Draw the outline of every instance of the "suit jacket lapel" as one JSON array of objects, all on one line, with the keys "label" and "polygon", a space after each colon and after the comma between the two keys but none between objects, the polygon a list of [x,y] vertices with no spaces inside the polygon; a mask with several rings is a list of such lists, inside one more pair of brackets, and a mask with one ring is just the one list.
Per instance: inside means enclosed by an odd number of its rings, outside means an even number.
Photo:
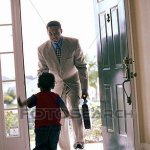
[{"label": "suit jacket lapel", "polygon": [[61,51],[61,57],[62,59],[66,57],[63,57],[66,55],[65,50],[67,49],[67,45],[65,37],[63,37],[63,39]]}]

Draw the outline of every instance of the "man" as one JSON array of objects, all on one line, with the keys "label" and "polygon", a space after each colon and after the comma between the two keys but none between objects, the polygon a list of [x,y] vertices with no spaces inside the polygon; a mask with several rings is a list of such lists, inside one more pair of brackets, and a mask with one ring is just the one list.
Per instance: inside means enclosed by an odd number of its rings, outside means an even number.
[{"label": "man", "polygon": [[[50,40],[47,41],[40,46],[39,45],[38,51],[39,67],[38,74],[41,74],[43,72],[50,72],[54,74],[56,79],[56,82],[54,91],[60,95],[66,104],[67,102],[68,104],[70,109],[70,114],[72,118],[73,129],[75,137],[74,142],[74,148],[76,149],[78,148],[83,149],[84,147],[83,131],[83,127],[81,115],[79,111],[79,101],[80,97],[84,95],[85,97],[89,96],[87,91],[88,87],[88,79],[86,63],[85,62],[83,52],[80,47],[78,39],[67,37],[62,36],[62,31],[61,24],[57,21],[52,21],[47,24],[47,30]],[[59,144],[62,150],[70,150],[70,145],[68,129],[68,120],[66,119],[62,119],[62,128],[59,140]]]}]

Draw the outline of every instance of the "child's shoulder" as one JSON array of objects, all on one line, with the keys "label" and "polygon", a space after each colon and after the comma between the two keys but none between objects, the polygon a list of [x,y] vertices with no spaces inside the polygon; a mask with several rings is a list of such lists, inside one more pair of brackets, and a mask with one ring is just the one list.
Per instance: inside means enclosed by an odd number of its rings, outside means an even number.
[{"label": "child's shoulder", "polygon": [[53,92],[50,93],[54,95],[56,96],[59,96],[57,93]]}]

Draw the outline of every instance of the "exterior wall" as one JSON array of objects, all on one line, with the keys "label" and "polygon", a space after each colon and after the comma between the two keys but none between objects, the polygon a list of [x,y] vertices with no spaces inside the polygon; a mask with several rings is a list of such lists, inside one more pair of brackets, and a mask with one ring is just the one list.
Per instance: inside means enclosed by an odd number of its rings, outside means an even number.
[{"label": "exterior wall", "polygon": [[133,48],[135,60],[135,70],[137,73],[137,77],[135,78],[137,87],[137,98],[139,121],[140,141],[141,143],[150,144],[150,0],[130,0],[131,23],[132,28],[133,44]]}]

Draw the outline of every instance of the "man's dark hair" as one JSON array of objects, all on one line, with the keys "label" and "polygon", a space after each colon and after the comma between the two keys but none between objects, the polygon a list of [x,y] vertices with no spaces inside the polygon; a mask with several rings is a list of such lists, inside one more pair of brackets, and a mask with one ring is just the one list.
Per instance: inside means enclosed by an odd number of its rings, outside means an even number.
[{"label": "man's dark hair", "polygon": [[51,21],[47,24],[46,28],[47,27],[48,30],[48,27],[57,27],[61,29],[61,25],[60,22],[56,21]]},{"label": "man's dark hair", "polygon": [[43,89],[44,90],[49,90],[54,88],[55,82],[55,78],[53,74],[51,73],[45,73],[47,72],[43,73],[39,76],[38,81],[38,87]]}]

